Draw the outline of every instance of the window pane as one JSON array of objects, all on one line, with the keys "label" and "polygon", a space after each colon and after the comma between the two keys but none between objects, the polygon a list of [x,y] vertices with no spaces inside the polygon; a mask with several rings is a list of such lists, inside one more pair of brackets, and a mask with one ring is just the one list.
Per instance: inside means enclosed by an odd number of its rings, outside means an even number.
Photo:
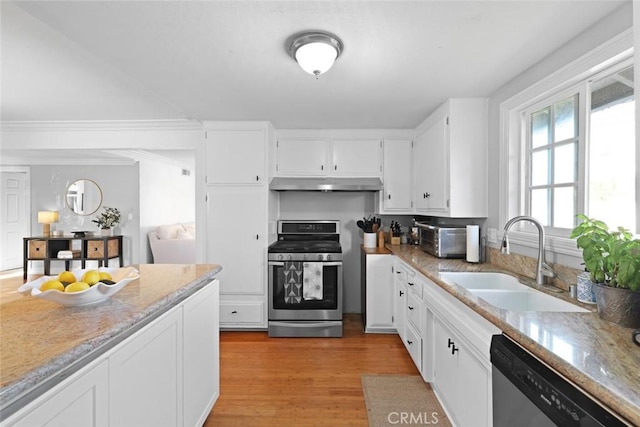
[{"label": "window pane", "polygon": [[534,186],[546,185],[550,184],[549,173],[549,150],[544,150],[533,153],[532,156],[531,185]]},{"label": "window pane", "polygon": [[554,142],[562,141],[576,137],[576,97],[572,95],[572,97],[556,103],[554,105],[554,121],[555,127],[554,138]]},{"label": "window pane", "polygon": [[575,226],[576,204],[576,187],[561,187],[554,189],[554,203],[553,226],[560,228],[572,228]]},{"label": "window pane", "polygon": [[605,221],[612,228],[622,226],[637,232],[635,197],[635,139],[634,116],[633,69],[632,67],[593,83],[590,125],[590,140],[588,168],[589,194],[588,215]]},{"label": "window pane", "polygon": [[532,148],[543,146],[548,144],[550,139],[549,135],[550,131],[550,111],[548,107],[532,114],[531,119]]},{"label": "window pane", "polygon": [[572,142],[572,144],[563,145],[556,147],[554,154],[555,155],[554,162],[554,184],[572,183],[577,181],[577,167],[576,144]]},{"label": "window pane", "polygon": [[537,219],[545,226],[549,226],[549,189],[536,189],[531,191],[531,207],[530,205],[531,216]]}]

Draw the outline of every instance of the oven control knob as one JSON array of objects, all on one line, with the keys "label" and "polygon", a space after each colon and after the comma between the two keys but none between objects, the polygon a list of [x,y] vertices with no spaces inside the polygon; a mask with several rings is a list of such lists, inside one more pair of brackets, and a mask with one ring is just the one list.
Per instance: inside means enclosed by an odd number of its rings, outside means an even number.
[{"label": "oven control knob", "polygon": [[319,261],[322,261],[323,259],[323,258],[322,254],[319,254],[317,258],[318,258]]},{"label": "oven control knob", "polygon": [[308,255],[306,254],[303,255],[303,260],[307,261],[306,260],[308,259]]},{"label": "oven control knob", "polygon": [[278,257],[279,260],[283,260],[284,258],[283,254],[279,254]]},{"label": "oven control knob", "polygon": [[292,255],[288,255],[287,258],[289,261],[292,260],[293,256],[292,258]]},{"label": "oven control knob", "polygon": [[329,253],[326,257],[326,260],[329,261],[333,258],[331,256]]}]

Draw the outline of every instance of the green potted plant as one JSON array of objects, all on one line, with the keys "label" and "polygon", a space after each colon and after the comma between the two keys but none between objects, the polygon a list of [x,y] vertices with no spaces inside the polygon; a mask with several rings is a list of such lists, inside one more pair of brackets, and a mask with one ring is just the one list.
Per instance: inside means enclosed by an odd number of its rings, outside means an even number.
[{"label": "green potted plant", "polygon": [[595,295],[599,314],[602,319],[614,322],[626,327],[640,327],[640,240],[634,238],[631,232],[621,227],[612,232],[604,222],[579,214],[578,217],[582,222],[572,230],[570,237],[576,239],[577,246],[583,250],[583,257],[585,268],[594,284]]},{"label": "green potted plant", "polygon": [[95,218],[92,222],[97,223],[101,231],[103,236],[108,236],[112,235],[112,229],[120,223],[121,216],[120,211],[116,208],[104,206],[104,211],[99,216]]}]

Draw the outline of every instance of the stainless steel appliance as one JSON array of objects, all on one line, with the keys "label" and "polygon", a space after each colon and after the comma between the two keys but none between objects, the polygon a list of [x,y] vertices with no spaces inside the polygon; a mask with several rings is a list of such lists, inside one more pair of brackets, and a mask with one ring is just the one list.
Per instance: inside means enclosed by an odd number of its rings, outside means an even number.
[{"label": "stainless steel appliance", "polygon": [[278,240],[268,247],[268,296],[269,300],[268,323],[269,336],[280,337],[342,337],[342,301],[343,289],[342,266],[342,249],[339,241],[340,226],[339,221],[303,221],[281,220],[278,224]]},{"label": "stainless steel appliance", "polygon": [[428,224],[417,222],[416,224],[419,234],[419,244],[422,249],[428,253],[440,258],[464,258],[466,255],[466,226],[441,226]]},{"label": "stainless steel appliance", "polygon": [[532,426],[538,427],[553,426],[591,426],[605,426],[609,427],[630,425],[625,423],[586,394],[504,335],[494,335],[492,339],[490,350],[492,366],[493,414],[493,427]]}]

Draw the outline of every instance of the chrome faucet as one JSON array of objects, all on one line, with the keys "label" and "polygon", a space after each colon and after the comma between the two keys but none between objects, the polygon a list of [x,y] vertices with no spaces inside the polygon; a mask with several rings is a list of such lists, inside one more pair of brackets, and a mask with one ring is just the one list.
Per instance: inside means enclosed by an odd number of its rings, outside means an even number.
[{"label": "chrome faucet", "polygon": [[557,276],[545,260],[545,233],[544,228],[538,220],[530,216],[516,216],[511,219],[505,224],[503,237],[501,245],[501,252],[504,254],[510,254],[508,236],[508,231],[513,224],[520,221],[528,221],[532,223],[537,227],[539,239],[538,244],[538,256],[536,272],[536,283],[539,285],[545,285],[545,277],[553,278]]}]

